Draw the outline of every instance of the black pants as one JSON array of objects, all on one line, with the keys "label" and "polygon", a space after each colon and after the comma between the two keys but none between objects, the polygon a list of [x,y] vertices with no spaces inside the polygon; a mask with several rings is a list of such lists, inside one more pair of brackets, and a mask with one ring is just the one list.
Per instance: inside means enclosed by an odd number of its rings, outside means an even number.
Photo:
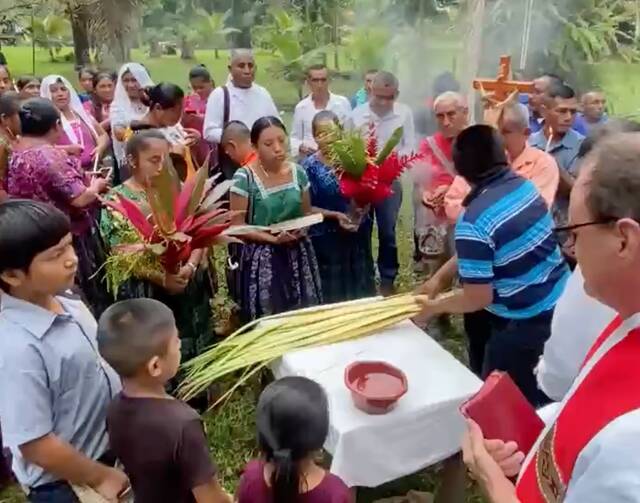
[{"label": "black pants", "polygon": [[475,374],[484,380],[494,370],[504,371],[508,373],[532,405],[538,407],[548,403],[549,399],[537,386],[534,370],[544,349],[544,345],[550,334],[553,311],[548,311],[535,317],[523,320],[512,320],[499,317],[484,310],[478,312],[466,314],[464,318],[464,324],[468,339],[470,366]]},{"label": "black pants", "polygon": [[[79,503],[79,499],[67,481],[56,481],[50,483],[44,484],[31,489],[28,496],[29,503]],[[113,467],[116,461],[114,455],[109,451],[98,459],[98,462]]]}]

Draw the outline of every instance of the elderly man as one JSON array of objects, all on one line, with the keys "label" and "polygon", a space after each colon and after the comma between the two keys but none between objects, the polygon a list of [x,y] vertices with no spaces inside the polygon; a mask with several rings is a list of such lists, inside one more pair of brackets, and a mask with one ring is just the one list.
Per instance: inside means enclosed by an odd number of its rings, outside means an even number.
[{"label": "elderly man", "polygon": [[[556,162],[549,154],[527,145],[527,141],[530,135],[528,110],[524,105],[517,103],[512,103],[505,108],[498,126],[504,142],[510,166],[518,175],[529,180],[534,184],[549,207],[553,205],[559,182],[559,171]],[[457,176],[445,196],[444,201],[445,210],[449,221],[455,223],[462,211],[464,199],[471,189],[462,176]]]},{"label": "elderly man", "polygon": [[308,68],[306,82],[311,93],[296,105],[294,113],[290,144],[293,157],[305,157],[317,151],[318,146],[313,137],[312,124],[313,119],[318,112],[325,110],[329,110],[335,113],[342,124],[351,111],[351,105],[346,97],[331,93],[329,89],[329,72],[325,64],[317,64]]},{"label": "elderly man", "polygon": [[573,129],[573,125],[577,112],[578,104],[575,92],[568,85],[552,85],[542,103],[542,107],[544,118],[544,128],[531,136],[530,145],[548,153],[554,157],[560,169],[560,181],[554,209],[554,217],[557,224],[561,225],[566,222],[569,196],[578,170],[577,162],[579,150],[584,137]]},{"label": "elderly man", "polygon": [[[611,308],[588,296],[584,289],[584,280],[580,267],[577,267],[568,281],[565,289],[556,306],[552,323],[551,336],[547,342],[536,373],[539,386],[553,401],[561,401],[569,390],[577,375],[591,346],[607,325],[613,320],[615,313]],[[640,132],[640,123],[626,120],[614,119],[596,130],[583,142],[580,154],[581,161],[604,139],[623,132]],[[576,326],[580,331],[580,337],[575,337]]]},{"label": "elderly man", "polygon": [[414,183],[414,237],[416,248],[416,261],[418,266],[424,264],[434,272],[449,258],[452,252],[449,248],[447,237],[450,226],[446,219],[444,198],[456,176],[452,158],[452,146],[456,137],[468,124],[468,108],[465,100],[459,93],[450,91],[440,94],[434,101],[433,109],[439,131],[422,141],[420,149],[425,161],[413,167],[412,172]]},{"label": "elderly man", "polygon": [[[508,372],[531,403],[538,406],[548,400],[538,388],[533,371],[549,336],[553,310],[567,280],[569,273],[552,230],[553,224],[547,205],[531,182],[517,175],[508,165],[503,143],[492,127],[483,125],[469,127],[459,135],[454,145],[453,157],[456,171],[472,186],[472,191],[465,199],[465,211],[457,221],[455,229],[455,244],[457,259],[450,260],[421,290],[430,300],[424,302],[424,318],[446,313],[475,315],[471,318],[465,317],[465,327],[470,345],[469,351],[472,370],[484,378],[495,369]],[[450,278],[456,266],[463,286],[460,292],[442,299],[435,298],[444,287],[443,276]]]},{"label": "elderly man", "polygon": [[250,130],[256,120],[265,116],[278,116],[278,111],[269,92],[264,88],[254,82],[256,69],[255,59],[251,51],[246,49],[232,50],[230,63],[228,67],[230,72],[230,81],[224,86],[216,88],[211,94],[208,100],[204,122],[204,138],[211,143],[220,143],[223,127],[232,120],[242,121]]},{"label": "elderly man", "polygon": [[[484,441],[479,425],[469,422],[470,430],[464,442],[465,460],[493,503],[535,503],[550,501],[569,503],[640,502],[640,377],[640,297],[636,294],[640,288],[640,192],[640,133],[624,133],[604,140],[585,161],[571,196],[568,231],[575,246],[575,253],[583,274],[585,290],[591,296],[612,308],[618,314],[593,345],[573,386],[521,466],[522,455],[513,453],[518,447],[498,441]],[[507,477],[520,473],[515,487]],[[582,337],[582,331],[576,326],[575,337]]]},{"label": "elderly man", "polygon": [[[399,127],[403,127],[403,135],[397,148],[400,154],[411,154],[415,149],[415,131],[412,113],[408,106],[397,102],[399,94],[399,83],[396,77],[388,72],[378,72],[373,79],[369,101],[353,110],[346,122],[346,128],[359,130],[364,138],[368,137],[371,124],[375,129],[376,138],[380,149],[390,139],[394,131]],[[393,195],[374,208],[378,229],[379,248],[378,259],[378,267],[381,279],[381,294],[386,295],[394,294],[395,289],[394,284],[399,268],[396,238],[396,225],[400,208],[402,203],[402,186],[400,180],[396,180],[393,185]]]}]

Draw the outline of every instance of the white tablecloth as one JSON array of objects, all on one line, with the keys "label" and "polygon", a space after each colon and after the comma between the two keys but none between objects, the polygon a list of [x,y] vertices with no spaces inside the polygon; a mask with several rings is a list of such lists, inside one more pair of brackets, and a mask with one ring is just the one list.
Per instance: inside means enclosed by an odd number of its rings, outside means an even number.
[{"label": "white tablecloth", "polygon": [[[333,456],[331,471],[338,476],[349,486],[374,487],[412,473],[447,458],[459,450],[465,423],[458,410],[460,404],[480,388],[481,381],[432,339],[412,323],[407,321],[376,335],[354,341],[289,353],[272,367],[276,378],[293,375],[309,377],[322,385],[328,394],[330,403],[330,431],[325,447]],[[344,384],[344,370],[350,363],[361,360],[383,360],[401,369],[407,374],[409,390],[392,412],[382,416],[367,415],[354,407],[349,391]]]}]

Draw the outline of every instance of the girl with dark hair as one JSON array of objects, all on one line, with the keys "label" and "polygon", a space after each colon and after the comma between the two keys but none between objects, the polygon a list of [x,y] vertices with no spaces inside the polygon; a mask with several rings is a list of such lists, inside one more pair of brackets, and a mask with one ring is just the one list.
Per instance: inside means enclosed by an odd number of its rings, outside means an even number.
[{"label": "girl with dark hair", "polygon": [[324,390],[315,381],[302,377],[286,377],[268,385],[261,394],[257,408],[258,441],[265,460],[250,462],[245,469],[238,491],[238,503],[349,503],[353,500],[349,489],[338,477],[327,472],[315,464],[314,457],[322,448],[328,434],[329,422],[328,400]]},{"label": "girl with dark hair", "polygon": [[94,84],[93,82],[97,72],[93,69],[89,67],[84,67],[79,70],[78,75],[78,80],[82,89],[80,93],[78,93],[79,98],[82,103],[89,102],[93,93],[94,89]]},{"label": "girl with dark hair", "polygon": [[8,92],[0,96],[0,203],[5,199],[7,195],[4,189],[4,183],[11,152],[16,143],[21,130],[20,118],[19,117],[20,104],[18,95],[12,92]]},{"label": "girl with dark hair", "polygon": [[[213,296],[212,280],[205,250],[195,250],[177,274],[167,274],[149,264],[139,264],[134,271],[135,278],[124,283],[114,294],[117,300],[147,297],[157,299],[171,308],[174,313],[182,342],[183,361],[193,358],[213,343],[210,302]],[[146,188],[149,178],[159,170],[165,157],[169,154],[170,146],[163,133],[156,129],[148,129],[133,136],[127,143],[126,151],[132,174],[126,181],[110,190],[105,198],[115,200],[121,195],[138,203],[147,202]],[[112,253],[117,246],[139,242],[136,232],[119,214],[108,208],[103,208],[100,228],[105,243]],[[108,275],[111,267],[107,263],[106,267]]]},{"label": "girl with dark hair", "polygon": [[349,200],[341,195],[338,180],[333,170],[327,163],[325,155],[335,135],[335,128],[339,127],[339,120],[336,114],[328,110],[317,113],[312,122],[313,136],[319,148],[318,152],[306,158],[302,164],[309,178],[311,202],[314,210],[323,214],[325,218],[324,222],[310,228],[310,234],[318,262],[322,286],[323,302],[331,303],[367,297],[375,295],[375,273],[371,246],[372,230],[372,219],[367,215],[359,227],[353,225],[346,213],[349,209]]},{"label": "girl with dark hair", "polygon": [[96,120],[88,114],[82,104],[78,95],[66,78],[59,75],[49,75],[43,79],[41,86],[41,97],[51,100],[59,111],[63,133],[59,137],[57,145],[73,157],[78,159],[82,168],[89,171],[93,169],[96,159],[101,159],[110,145],[110,140],[108,135]]},{"label": "girl with dark hair", "polygon": [[145,88],[142,97],[142,101],[148,108],[148,112],[138,121],[132,122],[130,127],[133,134],[140,130],[155,129],[161,131],[171,146],[172,159],[181,179],[185,180],[187,173],[187,154],[187,147],[193,147],[202,139],[197,130],[184,128],[180,123],[183,108],[184,92],[178,85],[163,82],[156,85]]},{"label": "girl with dark hair", "polygon": [[5,65],[0,64],[0,95],[8,91],[13,91],[14,87],[9,68]]},{"label": "girl with dark hair", "polygon": [[74,246],[78,259],[77,283],[87,302],[97,317],[105,309],[109,301],[101,275],[96,276],[104,263],[104,252],[97,226],[99,205],[98,196],[108,189],[108,180],[97,176],[90,176],[82,170],[78,163],[63,150],[55,146],[62,132],[59,110],[48,99],[34,98],[23,103],[19,112],[22,129],[22,135],[13,150],[7,171],[6,184],[8,194],[12,197],[36,200],[52,204],[61,210],[70,218]]},{"label": "girl with dark hair", "polygon": [[111,104],[114,98],[115,83],[117,78],[116,74],[112,72],[102,71],[95,74],[93,81],[93,89],[89,101],[82,103],[85,109],[100,125],[104,130],[110,133],[111,128],[109,115]]},{"label": "girl with dark hair", "polygon": [[28,99],[40,96],[40,90],[41,82],[39,78],[32,75],[23,75],[17,79],[16,84],[17,90],[19,94],[20,99],[24,101]]},{"label": "girl with dark hair", "polygon": [[184,110],[186,114],[194,114],[203,118],[205,114],[208,99],[211,93],[215,89],[215,84],[207,68],[203,65],[198,65],[191,69],[189,76],[190,86],[193,92],[184,99]]},{"label": "girl with dark hair", "polygon": [[[268,315],[319,304],[322,300],[319,273],[314,250],[305,232],[299,230],[275,235],[268,232],[255,232],[247,235],[239,261],[240,269],[236,297],[240,304],[241,314],[245,321],[256,319]],[[311,214],[312,210],[309,192],[309,183],[305,170],[287,159],[287,132],[280,119],[273,117],[264,117],[255,122],[251,131],[251,140],[258,156],[257,160],[237,170],[233,179],[235,183],[230,192],[230,208],[239,212],[233,223],[266,226]]]}]

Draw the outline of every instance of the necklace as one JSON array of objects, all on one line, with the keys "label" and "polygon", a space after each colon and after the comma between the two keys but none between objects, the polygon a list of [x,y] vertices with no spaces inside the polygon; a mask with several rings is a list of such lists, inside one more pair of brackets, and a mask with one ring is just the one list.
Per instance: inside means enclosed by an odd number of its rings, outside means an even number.
[{"label": "necklace", "polygon": [[262,163],[263,162],[259,162],[258,164],[262,172],[267,179],[271,177],[270,176],[268,172],[265,169]]}]

